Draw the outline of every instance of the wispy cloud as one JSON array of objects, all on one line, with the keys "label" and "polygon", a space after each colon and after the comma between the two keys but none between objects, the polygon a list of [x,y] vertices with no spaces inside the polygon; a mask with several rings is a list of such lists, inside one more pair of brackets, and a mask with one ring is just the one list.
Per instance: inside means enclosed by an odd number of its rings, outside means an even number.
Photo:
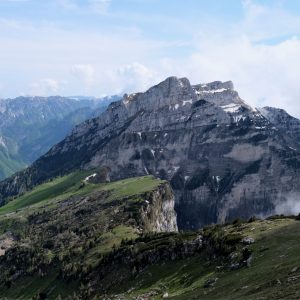
[{"label": "wispy cloud", "polygon": [[57,81],[53,79],[49,78],[45,78],[31,84],[29,92],[29,95],[36,96],[46,96],[50,94],[53,95],[55,94],[56,95],[60,89],[60,83]]},{"label": "wispy cloud", "polygon": [[[164,1],[152,0],[138,1],[134,0],[114,1],[101,0],[97,1],[56,0],[51,3],[28,1],[28,5],[38,12],[25,17],[15,16],[15,5],[11,5],[13,14],[2,14],[0,21],[0,41],[1,47],[0,80],[3,84],[2,95],[17,95],[21,92],[59,93],[64,95],[87,94],[99,95],[143,90],[168,76],[187,76],[194,83],[218,80],[233,80],[237,89],[245,100],[254,106],[270,105],[282,107],[300,117],[300,109],[298,102],[300,91],[298,76],[300,72],[300,11],[288,9],[282,1],[266,2],[245,0],[235,7],[238,13],[230,18],[222,12],[217,12],[215,8],[207,15],[207,6],[217,4],[190,0],[193,5],[187,6],[181,1],[175,0],[170,7]],[[53,80],[58,84],[48,81],[44,78]]]},{"label": "wispy cloud", "polygon": [[82,12],[83,13],[91,12],[92,13],[102,14],[106,13],[111,3],[111,0],[88,0],[84,2],[83,2],[76,0],[58,0],[58,4],[65,9]]}]

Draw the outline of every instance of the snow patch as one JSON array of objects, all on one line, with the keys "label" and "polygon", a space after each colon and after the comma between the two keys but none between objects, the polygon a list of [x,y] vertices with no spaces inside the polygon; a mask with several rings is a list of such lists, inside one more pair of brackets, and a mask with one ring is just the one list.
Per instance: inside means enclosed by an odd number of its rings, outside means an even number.
[{"label": "snow patch", "polygon": [[241,115],[236,115],[238,116],[233,116],[234,122],[236,122],[236,123],[240,121],[240,120],[244,120],[247,118],[245,116]]},{"label": "snow patch", "polygon": [[192,99],[188,100],[184,100],[182,104],[184,107],[187,103],[192,104],[193,99],[192,101]]},{"label": "snow patch", "polygon": [[[208,90],[196,91],[196,94],[208,94],[221,93],[225,91],[227,91],[230,89],[220,88],[222,89]],[[203,85],[202,87],[204,87]]]},{"label": "snow patch", "polygon": [[240,108],[242,106],[234,103],[229,103],[231,104],[221,106],[221,107],[225,112],[230,113],[234,113],[238,112],[238,111]]},{"label": "snow patch", "polygon": [[259,130],[267,128],[265,126],[259,127],[260,126],[255,126],[255,129],[259,129]]},{"label": "snow patch", "polygon": [[87,182],[91,179],[97,176],[97,173],[94,173],[90,175],[85,178],[84,181]]}]

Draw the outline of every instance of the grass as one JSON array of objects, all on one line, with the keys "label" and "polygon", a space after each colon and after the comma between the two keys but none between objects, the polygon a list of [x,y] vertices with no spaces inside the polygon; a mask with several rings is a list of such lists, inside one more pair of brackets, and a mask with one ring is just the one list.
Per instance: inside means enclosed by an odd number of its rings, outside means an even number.
[{"label": "grass", "polygon": [[[146,294],[150,291],[156,291],[157,295],[150,299],[162,299],[163,294],[167,292],[170,298],[180,296],[191,290],[192,290],[198,286],[203,286],[206,280],[214,274],[214,268],[208,264],[204,256],[198,254],[197,256],[183,260],[157,265],[150,266],[145,272],[137,276],[122,286],[116,287],[113,292],[116,294],[120,294],[125,291],[132,290],[129,297],[126,299],[131,299],[140,295]],[[189,297],[184,299],[190,299]]]},{"label": "grass", "polygon": [[[120,294],[132,289],[126,299],[130,299],[135,296],[145,294],[150,291],[156,291],[156,295],[152,299],[161,299],[164,293],[168,292],[170,299],[203,299],[207,300],[214,299],[222,299],[226,300],[243,299],[253,300],[260,299],[300,299],[300,222],[292,219],[280,219],[271,221],[266,220],[234,226],[230,225],[226,227],[227,232],[238,232],[245,236],[255,237],[255,243],[249,246],[253,252],[253,260],[251,266],[232,271],[227,268],[216,272],[217,263],[208,263],[204,256],[200,255],[192,258],[149,267],[146,271],[122,286],[114,289],[113,293]],[[203,284],[210,278],[217,278],[215,285],[206,289]]]},{"label": "grass", "polygon": [[[249,300],[270,299],[300,299],[300,222],[286,217],[272,220],[259,220],[249,223],[243,223],[219,226],[231,236],[238,235],[251,237],[255,238],[255,243],[248,246],[252,252],[253,259],[250,267],[241,268],[233,271],[226,267],[220,270],[216,268],[220,262],[209,261],[205,253],[199,254],[191,258],[147,266],[144,270],[122,284],[113,287],[109,292],[113,295],[122,294],[125,300],[152,292],[151,299],[161,299],[164,293],[168,293],[170,299],[225,299],[245,299]],[[57,221],[67,224],[67,229],[78,227],[78,231],[86,232],[83,239],[89,236],[94,230],[98,230],[91,240],[96,241],[94,246],[81,252],[83,256],[77,256],[77,262],[81,259],[88,265],[92,267],[96,266],[101,257],[120,245],[123,239],[133,240],[139,237],[137,229],[128,223],[123,210],[126,205],[132,206],[137,199],[144,193],[151,191],[164,182],[149,176],[128,179],[106,184],[86,184],[80,189],[83,179],[92,172],[76,172],[44,184],[14,200],[0,209],[0,234],[11,228],[21,232],[26,222],[26,214],[35,210],[41,210],[46,205],[55,212],[48,222],[51,226]],[[68,283],[58,278],[56,270],[52,270],[47,276],[43,277],[34,276],[21,279],[16,282],[14,288],[0,290],[0,299],[4,296],[10,299],[30,299],[39,292],[47,292],[49,299],[55,299],[59,294],[64,298],[78,288],[75,281]],[[171,234],[160,234],[147,237],[140,244],[139,252],[151,249],[158,249],[163,245],[168,247],[176,236]],[[95,192],[95,199],[90,194],[90,202],[72,202],[65,211],[63,206],[54,208],[54,204],[73,195],[84,195],[95,191],[109,191],[100,199]],[[82,203],[84,208],[94,208],[88,215],[76,215]],[[109,274],[107,281],[118,277],[123,272],[129,272],[124,267],[117,272]],[[47,229],[47,225],[37,224],[39,230],[43,239]],[[213,287],[204,287],[207,280],[212,278],[218,278]],[[82,239],[76,240],[73,233],[70,237],[74,237],[74,248],[83,246]],[[195,232],[190,234],[186,233],[181,236],[186,240],[194,237]],[[130,197],[125,201],[109,202],[115,199],[120,199]],[[66,243],[66,249],[71,246]],[[75,261],[74,254],[71,260]]]},{"label": "grass", "polygon": [[110,252],[114,247],[117,248],[119,247],[123,239],[127,238],[128,240],[137,238],[139,236],[138,235],[135,228],[129,226],[119,225],[114,228],[110,231],[106,232],[101,235],[101,242],[88,253],[85,260],[86,264],[89,265],[96,266],[99,261],[99,257],[106,254]]},{"label": "grass", "polygon": [[110,196],[110,200],[121,198],[142,194],[150,191],[157,187],[160,184],[164,183],[166,181],[156,179],[152,176],[145,176],[141,177],[137,177],[118,181],[107,184],[100,189],[105,190],[107,190],[112,191],[112,195]]},{"label": "grass", "polygon": [[91,174],[91,171],[79,171],[65,176],[56,178],[53,180],[35,187],[32,191],[28,192],[21,196],[9,202],[5,205],[0,208],[0,215],[10,213],[32,205],[42,202],[55,199],[62,200],[72,195],[77,194],[88,192],[92,188],[91,185],[88,185],[80,191],[79,188],[80,184],[84,178]]},{"label": "grass", "polygon": [[121,225],[118,226],[114,228],[109,232],[104,233],[101,237],[103,240],[101,244],[101,247],[98,249],[100,253],[104,254],[109,252],[114,247],[112,246],[118,247],[121,243],[121,241],[125,238],[129,239],[134,239],[138,237],[136,230],[132,227]]},{"label": "grass", "polygon": [[[38,251],[47,252],[43,248],[46,241],[51,242],[52,248],[56,240],[61,241],[54,250],[46,250],[53,260],[58,258],[60,254],[71,254],[73,263],[80,265],[83,258],[83,266],[96,266],[101,257],[120,245],[123,239],[136,239],[139,234],[130,212],[123,211],[124,208],[128,209],[136,205],[137,199],[142,199],[141,194],[148,192],[158,187],[163,181],[158,180],[151,176],[139,177],[106,184],[96,184],[88,183],[82,184],[85,178],[94,171],[79,171],[43,184],[15,199],[0,208],[0,235],[10,230],[20,241],[20,246],[24,247],[28,244]],[[10,299],[29,299],[41,292],[46,292],[50,299],[55,299],[60,294],[63,299],[67,295],[72,295],[73,291],[78,289],[73,280],[70,284],[60,278],[55,270],[52,265],[47,275],[43,277],[36,275],[23,277],[13,282],[13,288],[7,289],[1,281],[0,298],[4,296]],[[58,236],[52,236],[48,228],[64,228]],[[126,201],[109,202],[115,199],[121,199],[128,196]],[[73,198],[73,196],[89,195],[83,200],[78,197]],[[87,240],[94,243],[90,248],[86,242]],[[96,193],[103,190],[109,193]],[[59,269],[59,263],[54,267]],[[90,213],[84,213],[90,209]]]},{"label": "grass", "polygon": [[15,287],[8,289],[6,288],[0,289],[0,299],[11,299],[26,300],[31,299],[36,296],[40,293],[47,293],[47,299],[51,300],[54,299],[58,299],[59,294],[61,297],[61,299],[65,299],[68,295],[72,295],[73,290],[77,288],[75,282],[67,284],[60,279],[58,272],[54,270],[49,274],[47,276],[43,277],[36,276],[28,277],[19,281]]},{"label": "grass", "polygon": [[109,200],[117,199],[134,195],[138,195],[152,190],[165,181],[158,180],[151,176],[137,177],[123,180],[106,184],[94,184],[86,183],[83,188],[79,188],[81,184],[86,177],[93,173],[93,171],[78,171],[65,176],[56,178],[53,180],[35,187],[32,191],[28,192],[9,202],[0,208],[0,215],[11,213],[33,205],[41,203],[44,204],[51,200],[59,201],[75,195],[84,195],[96,190],[111,191],[112,193]]}]

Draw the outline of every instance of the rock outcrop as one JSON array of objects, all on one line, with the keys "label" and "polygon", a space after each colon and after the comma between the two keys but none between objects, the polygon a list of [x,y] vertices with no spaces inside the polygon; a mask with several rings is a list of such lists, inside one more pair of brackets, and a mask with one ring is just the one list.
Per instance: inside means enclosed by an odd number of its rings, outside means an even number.
[{"label": "rock outcrop", "polygon": [[289,115],[285,110],[277,108],[271,107],[264,107],[262,108],[258,108],[261,114],[273,124],[277,127],[276,128],[283,132],[281,133],[287,135],[288,135],[293,138],[294,142],[296,143],[296,142],[300,144],[300,120]]},{"label": "rock outcrop", "polygon": [[76,127],[70,135],[38,160],[27,170],[1,183],[0,190],[3,200],[50,178],[80,168],[105,167],[111,180],[148,174],[170,181],[175,194],[178,228],[183,229],[195,229],[209,223],[222,222],[238,217],[247,218],[253,215],[268,215],[273,213],[277,204],[285,201],[291,193],[294,195],[300,192],[300,146],[290,134],[284,134],[284,130],[258,110],[252,108],[244,102],[233,88],[232,82],[215,82],[192,86],[186,78],[181,79],[172,76],[144,93],[125,95],[121,101],[112,103],[100,117],[89,120]]},{"label": "rock outcrop", "polygon": [[141,214],[143,222],[144,231],[151,232],[174,232],[178,231],[177,223],[177,219],[175,209],[175,199],[169,184],[160,185],[157,189],[150,193],[149,197],[146,197],[145,204],[142,209]]}]

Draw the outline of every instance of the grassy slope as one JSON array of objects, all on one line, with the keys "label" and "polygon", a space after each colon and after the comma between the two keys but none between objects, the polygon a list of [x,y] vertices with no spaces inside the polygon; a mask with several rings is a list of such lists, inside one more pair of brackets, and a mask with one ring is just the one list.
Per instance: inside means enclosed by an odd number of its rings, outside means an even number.
[{"label": "grassy slope", "polygon": [[[210,262],[205,254],[199,254],[192,258],[156,265],[150,266],[144,271],[125,283],[114,287],[109,293],[113,295],[122,294],[125,299],[131,299],[139,295],[153,294],[150,299],[161,299],[163,294],[167,292],[170,299],[296,299],[300,299],[300,222],[293,219],[282,219],[259,221],[237,225],[229,225],[223,228],[229,233],[240,233],[244,236],[250,236],[255,239],[255,243],[249,246],[253,253],[253,260],[250,267],[233,270],[226,268],[220,270],[216,268],[220,263]],[[117,199],[121,199],[138,195],[151,190],[163,182],[148,176],[124,180],[107,184],[86,184],[83,188],[78,189],[83,180],[90,172],[77,172],[44,184],[9,203],[0,209],[0,234],[9,228],[16,232],[21,232],[23,227],[27,225],[27,217],[33,212],[44,210],[54,211],[55,221],[64,222],[63,218],[69,219],[69,214],[55,214],[57,207],[72,195],[86,195],[94,191],[109,192],[103,203],[109,204]],[[40,291],[48,292],[49,299],[55,299],[60,294],[63,298],[71,294],[78,287],[75,280],[67,283],[58,278],[58,273],[55,269],[45,277],[36,276],[28,277],[19,280],[13,289],[0,288],[0,298],[5,296],[11,299],[30,299]],[[123,238],[133,239],[138,236],[134,228],[129,225],[116,222],[111,229],[104,232],[99,232],[98,238],[100,242],[86,252],[84,257],[85,265],[96,266],[100,257],[111,250],[114,246],[118,246]],[[102,222],[106,224],[112,221],[112,210],[104,211],[88,216],[81,225],[82,230],[89,227],[93,227]],[[212,278],[218,278],[213,287],[204,288],[205,282]],[[74,222],[66,224],[72,229]],[[71,246],[76,250],[76,244]],[[118,273],[111,276],[119,276]]]},{"label": "grassy slope", "polygon": [[86,184],[83,188],[79,188],[85,178],[89,175],[93,173],[93,171],[79,171],[65,176],[57,178],[52,181],[43,184],[36,187],[31,191],[9,202],[4,206],[0,207],[0,215],[7,214],[37,204],[45,205],[50,201],[60,201],[74,195],[84,195],[95,190],[113,191],[110,199],[115,199],[140,194],[151,190],[164,181],[156,181],[153,177],[149,176],[128,179],[106,184]]},{"label": "grassy slope", "polygon": [[[86,266],[95,266],[104,254],[110,252],[112,248],[118,246],[124,238],[133,239],[138,236],[134,223],[127,214],[122,213],[122,211],[141,199],[140,195],[150,191],[159,186],[163,181],[157,180],[150,176],[129,179],[106,184],[92,184],[87,183],[82,187],[83,179],[94,172],[83,171],[74,173],[41,185],[31,191],[12,201],[0,208],[0,236],[8,230],[20,237],[22,247],[35,249],[39,252],[53,257],[72,254],[73,263]],[[6,297],[10,299],[30,299],[41,291],[46,291],[50,299],[55,299],[59,295],[63,297],[70,294],[79,287],[74,280],[68,284],[59,278],[59,272],[54,269],[46,276],[42,277],[35,275],[24,277],[18,280],[13,287],[8,289],[4,287],[0,280],[0,298]],[[49,226],[56,227],[61,225],[67,229],[60,234],[52,236],[48,231]],[[43,244],[47,241],[57,242],[59,247],[52,250],[45,250]],[[33,217],[43,222],[35,225],[35,221],[28,220]],[[92,242],[94,246],[85,248],[88,242]],[[118,200],[125,198],[129,200],[123,202]],[[79,254],[84,250],[84,258]],[[86,216],[84,209],[89,209]],[[88,198],[83,198],[88,195]]]},{"label": "grassy slope", "polygon": [[26,164],[19,158],[13,158],[8,155],[7,150],[0,147],[0,180],[4,179],[5,178],[26,167]]},{"label": "grassy slope", "polygon": [[[239,232],[246,236],[250,236],[255,238],[255,243],[250,246],[253,252],[253,260],[250,267],[246,267],[236,270],[230,270],[227,268],[221,271],[216,269],[217,264],[207,262],[207,257],[199,255],[193,258],[165,264],[152,266],[146,271],[130,282],[126,283],[126,287],[116,288],[113,293],[117,294],[128,290],[132,290],[126,297],[131,300],[134,296],[146,294],[152,291],[158,293],[150,299],[161,299],[163,295],[166,291],[171,299],[203,299],[207,300],[212,299],[254,299],[300,299],[300,222],[292,219],[280,219],[271,221],[256,221],[252,223],[247,223],[237,227],[233,226],[227,226],[226,231]],[[213,287],[205,288],[204,285],[209,278],[218,278]]]}]

